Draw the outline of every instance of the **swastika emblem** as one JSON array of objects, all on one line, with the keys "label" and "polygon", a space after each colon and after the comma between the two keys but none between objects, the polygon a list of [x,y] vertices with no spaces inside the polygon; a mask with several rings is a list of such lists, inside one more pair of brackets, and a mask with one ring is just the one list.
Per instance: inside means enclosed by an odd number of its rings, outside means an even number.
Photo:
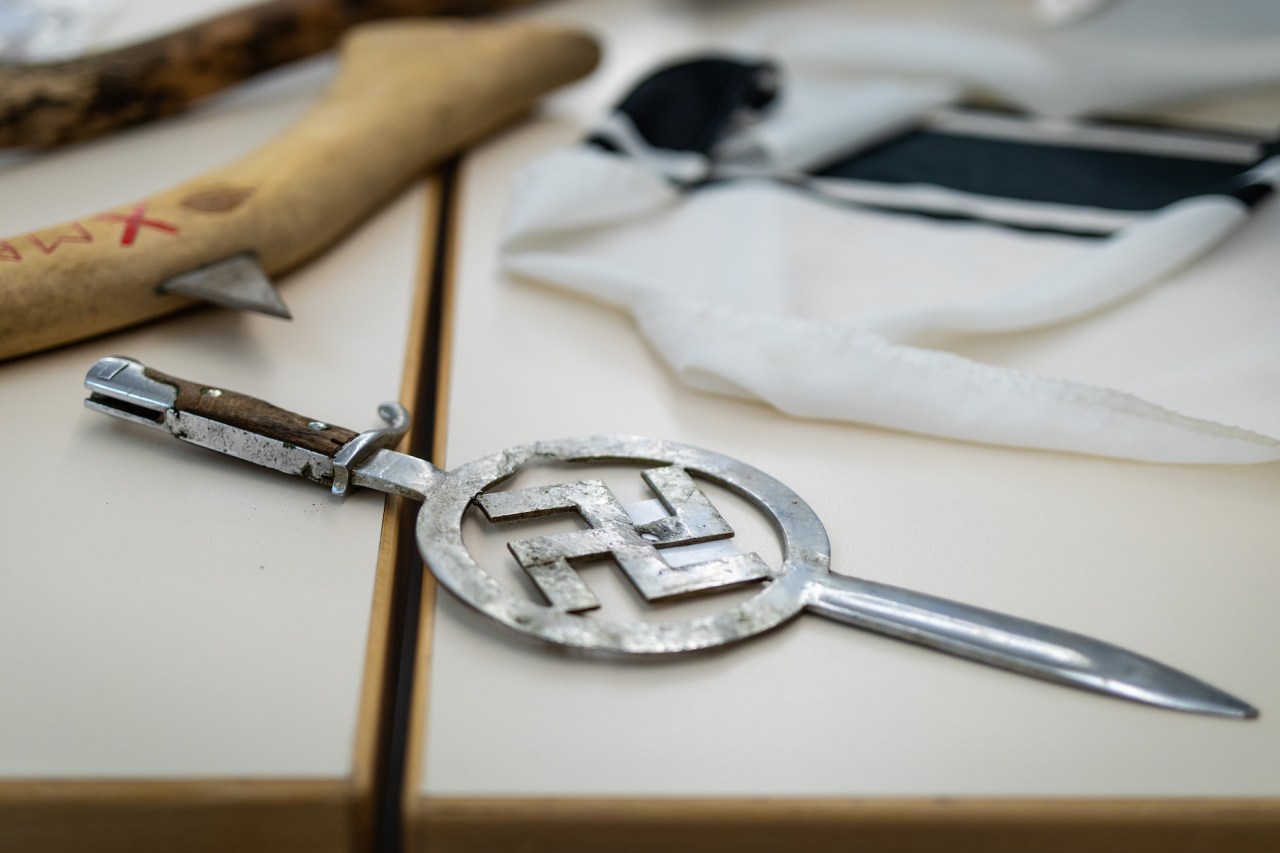
[{"label": "swastika emblem", "polygon": [[769,566],[756,554],[736,554],[684,565],[673,565],[661,556],[661,549],[731,538],[733,530],[685,470],[672,466],[646,470],[641,475],[670,515],[642,524],[634,523],[623,505],[603,481],[591,480],[480,495],[476,501],[490,521],[523,520],[556,513],[575,512],[589,525],[586,529],[513,541],[507,548],[555,609],[572,613],[599,608],[599,600],[571,565],[576,561],[610,556],[647,601],[655,601],[771,578]]}]

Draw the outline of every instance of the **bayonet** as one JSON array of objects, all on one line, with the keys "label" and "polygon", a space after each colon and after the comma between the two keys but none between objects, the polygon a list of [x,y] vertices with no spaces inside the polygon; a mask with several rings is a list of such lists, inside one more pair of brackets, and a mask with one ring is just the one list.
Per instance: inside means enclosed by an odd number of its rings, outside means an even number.
[{"label": "bayonet", "polygon": [[[1115,697],[1186,712],[1244,719],[1258,716],[1253,706],[1192,676],[1112,644],[1036,622],[831,571],[831,550],[824,525],[796,493],[762,471],[723,455],[673,442],[630,436],[605,436],[547,441],[504,450],[449,471],[393,449],[408,427],[407,413],[396,404],[383,404],[384,427],[359,434],[222,388],[176,379],[124,357],[97,361],[86,378],[89,408],[170,433],[181,440],[314,481],[340,494],[362,486],[423,501],[415,532],[424,561],[442,584],[476,610],[526,636],[589,651],[644,655],[696,651],[758,634],[807,612],[1014,672]],[[583,616],[601,605],[574,565],[588,559],[611,559],[648,602],[754,584],[755,595],[713,615],[681,622],[615,621]],[[575,514],[585,526],[572,532],[512,539],[508,549],[538,590],[541,600],[514,593],[481,568],[462,538],[463,517],[477,509],[494,525],[564,513]],[[523,489],[498,488],[528,464],[622,462],[645,466],[641,474],[656,498],[641,505],[623,506],[603,480],[584,480]],[[734,532],[699,486],[704,481],[737,493],[772,522],[783,543],[782,565],[768,565],[758,555],[724,547]]]}]

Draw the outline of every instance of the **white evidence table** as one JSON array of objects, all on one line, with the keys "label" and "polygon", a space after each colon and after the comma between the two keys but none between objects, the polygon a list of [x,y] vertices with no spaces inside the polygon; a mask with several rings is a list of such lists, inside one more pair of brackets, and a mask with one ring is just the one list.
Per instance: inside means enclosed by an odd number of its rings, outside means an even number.
[{"label": "white evidence table", "polygon": [[[663,844],[767,850],[787,839],[818,844],[845,837],[914,850],[946,842],[968,849],[1169,843],[1176,849],[1255,848],[1280,834],[1280,688],[1270,654],[1280,643],[1272,608],[1280,593],[1280,529],[1271,522],[1277,492],[1276,467],[1161,466],[964,444],[847,425],[795,420],[758,404],[700,394],[683,386],[617,310],[502,275],[497,258],[503,199],[513,174],[541,153],[572,142],[645,71],[664,58],[710,43],[760,7],[581,3],[555,4],[533,16],[590,20],[604,36],[607,61],[593,79],[553,99],[541,119],[478,149],[465,162],[451,268],[444,465],[454,466],[503,448],[546,438],[615,433],[648,435],[707,447],[745,461],[788,483],[817,510],[833,538],[834,570],[949,597],[1097,636],[1178,666],[1237,693],[1262,708],[1262,719],[1245,723],[1174,714],[1047,685],[809,618],[740,646],[657,664],[583,659],[516,638],[439,591],[425,597],[404,805],[413,849],[444,851],[504,842],[533,850],[656,850]],[[1141,354],[1123,354],[1138,313],[1121,309],[1092,320],[1081,346],[1098,345],[1092,356],[1037,334],[975,345],[971,356],[1054,373],[1070,365],[1103,382],[1116,361],[1134,369]],[[1274,233],[1280,213],[1273,205],[1234,240],[1232,257],[1210,256],[1148,299],[1143,309],[1176,314],[1223,276],[1264,276],[1275,266]],[[1274,407],[1239,388],[1215,390],[1276,430]],[[1245,312],[1273,310],[1274,302],[1260,286]],[[1165,377],[1133,369],[1131,380],[1156,387]],[[607,568],[588,575],[593,586],[613,583]],[[1160,334],[1138,318],[1138,334]]]}]

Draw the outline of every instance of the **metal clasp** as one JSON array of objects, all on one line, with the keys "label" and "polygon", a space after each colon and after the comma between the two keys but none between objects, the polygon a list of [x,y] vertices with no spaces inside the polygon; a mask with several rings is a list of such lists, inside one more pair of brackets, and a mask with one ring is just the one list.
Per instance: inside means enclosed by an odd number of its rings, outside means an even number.
[{"label": "metal clasp", "polygon": [[332,494],[345,497],[351,486],[350,469],[376,451],[382,449],[392,449],[408,431],[411,419],[407,409],[398,402],[390,401],[379,405],[377,412],[387,425],[382,428],[364,432],[344,444],[333,458]]},{"label": "metal clasp", "polygon": [[176,403],[177,389],[146,376],[144,365],[130,358],[117,356],[99,359],[92,367],[86,377],[85,384],[92,394],[84,403],[89,408],[120,418],[155,428],[167,429],[166,415]]}]

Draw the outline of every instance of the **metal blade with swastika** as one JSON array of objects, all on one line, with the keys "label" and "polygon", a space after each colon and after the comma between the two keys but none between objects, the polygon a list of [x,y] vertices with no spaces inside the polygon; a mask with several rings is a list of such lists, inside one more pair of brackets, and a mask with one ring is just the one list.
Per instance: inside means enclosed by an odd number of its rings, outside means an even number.
[{"label": "metal blade with swastika", "polygon": [[[445,472],[426,461],[390,450],[407,428],[407,414],[395,403],[379,409],[388,426],[361,434],[283,410],[244,395],[167,376],[126,358],[97,361],[86,378],[89,408],[169,432],[182,440],[321,483],[341,495],[352,487],[367,487],[424,501],[415,528],[422,557],[442,585],[478,611],[524,635],[580,649],[633,654],[689,652],[739,640],[774,628],[805,611],[1024,675],[1175,710],[1237,718],[1257,717],[1256,708],[1208,684],[1149,658],[1083,635],[949,600],[831,572],[831,551],[825,527],[806,503],[787,486],[755,468],[721,454],[673,442],[630,436],[602,436],[539,442],[501,451]],[[614,622],[582,615],[599,602],[573,568],[573,561],[608,556],[649,600],[757,581],[757,593],[711,615],[670,622]],[[463,517],[476,505],[493,521],[526,519],[554,513],[577,513],[586,529],[510,542],[511,552],[548,600],[541,603],[507,589],[478,565],[462,538]],[[588,480],[506,492],[495,489],[529,464],[619,461],[647,466],[642,475],[663,506],[663,515],[637,523],[603,482]],[[690,562],[665,561],[661,553],[731,536],[733,532],[696,483],[700,480],[723,487],[743,498],[773,522],[783,545],[782,566],[772,570],[755,554],[728,553]]]}]

